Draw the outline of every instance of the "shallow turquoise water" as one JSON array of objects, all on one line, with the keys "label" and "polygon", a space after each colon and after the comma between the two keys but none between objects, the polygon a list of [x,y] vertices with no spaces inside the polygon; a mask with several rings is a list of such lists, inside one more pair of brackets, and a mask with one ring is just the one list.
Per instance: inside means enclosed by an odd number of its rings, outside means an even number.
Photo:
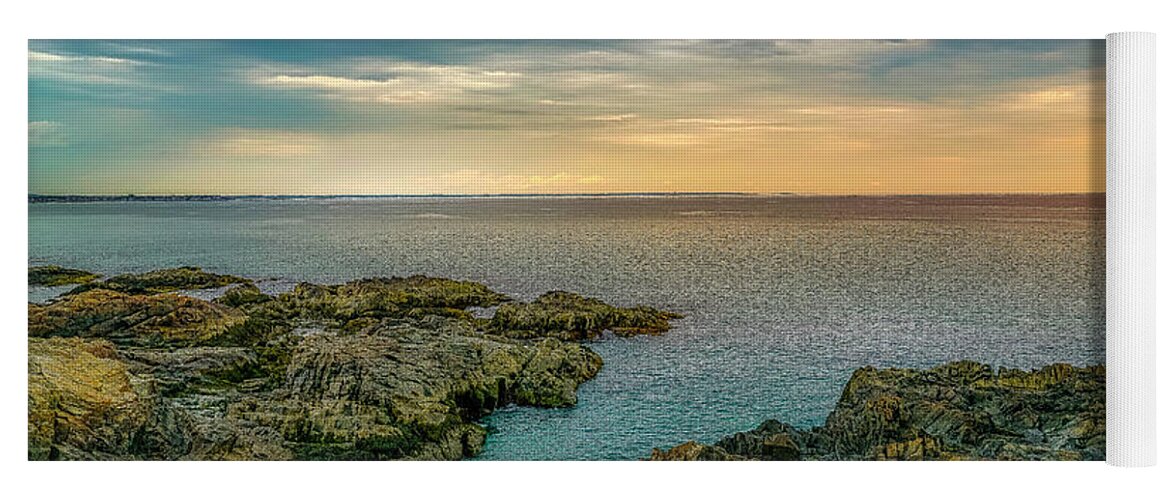
[{"label": "shallow turquoise water", "polygon": [[648,197],[636,198],[462,199],[458,198],[253,200],[217,202],[155,202],[30,205],[30,264],[53,263],[111,274],[187,264],[255,278],[339,282],[363,276],[425,274],[481,281],[523,300],[553,289],[572,290],[620,304],[642,303],[687,314],[662,337],[606,338],[591,344],[607,362],[597,379],[581,386],[579,406],[567,409],[505,408],[484,420],[492,429],[483,459],[633,459],[648,455],[651,449],[692,439],[709,440],[752,427],[769,417],[808,427],[823,421],[852,370],[861,365],[922,367],[961,358],[1014,367],[1032,367],[1055,362],[1104,363],[1104,215],[1099,198],[919,198]]}]

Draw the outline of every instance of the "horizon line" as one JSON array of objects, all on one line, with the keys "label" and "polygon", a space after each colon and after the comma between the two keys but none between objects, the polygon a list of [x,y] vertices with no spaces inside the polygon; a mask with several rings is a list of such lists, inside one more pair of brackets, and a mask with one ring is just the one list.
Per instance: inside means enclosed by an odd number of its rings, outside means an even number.
[{"label": "horizon line", "polygon": [[670,197],[703,196],[782,197],[803,197],[807,198],[826,197],[911,197],[938,196],[1051,196],[1074,195],[1105,195],[1106,191],[1030,192],[943,192],[919,193],[813,193],[779,192],[713,191],[648,191],[640,192],[527,193],[462,193],[448,194],[440,193],[418,194],[295,194],[231,194],[207,193],[149,194],[126,193],[114,194],[50,194],[28,193],[29,200],[39,198],[121,198],[125,199],[148,198],[300,198],[523,198],[546,197],[627,197],[650,196]]}]

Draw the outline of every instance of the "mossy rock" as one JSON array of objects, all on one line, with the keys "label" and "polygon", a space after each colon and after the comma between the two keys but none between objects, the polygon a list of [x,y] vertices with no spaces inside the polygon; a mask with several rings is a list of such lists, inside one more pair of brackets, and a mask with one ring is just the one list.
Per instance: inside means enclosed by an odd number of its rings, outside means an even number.
[{"label": "mossy rock", "polygon": [[97,289],[111,290],[129,294],[155,294],[185,290],[218,288],[241,283],[251,283],[249,279],[228,275],[223,275],[206,272],[198,267],[180,267],[171,269],[157,270],[139,274],[126,274],[114,276],[103,281],[91,282],[78,287],[67,293],[75,294]]},{"label": "mossy rock", "polygon": [[340,285],[299,284],[293,291],[280,295],[274,303],[266,304],[252,313],[257,315],[288,320],[310,320],[325,321],[336,327],[341,327],[358,318],[423,318],[427,316],[442,316],[471,320],[471,315],[465,309],[472,307],[489,307],[508,300],[507,296],[496,292],[479,283],[421,276],[414,276],[406,278],[376,278],[359,280]]},{"label": "mossy rock", "polygon": [[28,335],[34,337],[97,337],[106,338],[123,345],[194,345],[208,342],[232,328],[245,322],[246,317],[237,310],[197,299],[173,294],[149,295],[131,295],[109,290],[93,290],[69,296],[46,305],[29,304],[28,309],[29,318]]},{"label": "mossy rock", "polygon": [[489,323],[490,330],[501,335],[517,338],[551,337],[566,340],[583,340],[596,337],[609,330],[620,336],[631,336],[643,334],[654,335],[662,334],[671,328],[670,320],[680,318],[680,315],[644,306],[625,308],[612,306],[598,299],[584,297],[570,292],[554,291],[542,295],[530,303],[507,303],[500,306]]},{"label": "mossy rock", "polygon": [[213,302],[231,307],[247,309],[257,305],[266,303],[275,299],[271,296],[263,293],[253,283],[245,283],[229,289],[221,296],[213,300]]},{"label": "mossy rock", "polygon": [[[468,308],[496,306],[510,299],[478,283],[424,277],[364,279],[340,285],[301,284],[293,291],[274,297],[263,294],[255,285],[189,268],[115,277],[44,305],[28,305],[30,345],[63,347],[73,368],[90,370],[113,382],[129,421],[99,413],[93,430],[98,440],[81,440],[65,452],[49,435],[60,418],[43,409],[41,394],[30,384],[30,458],[321,459],[461,459],[481,452],[487,432],[476,420],[508,404],[559,408],[575,404],[577,386],[597,375],[603,360],[586,345],[549,338],[518,339],[493,334],[490,319],[473,318]],[[586,332],[596,323],[620,332],[670,327],[657,321],[670,315],[647,308],[613,308],[591,299],[553,294],[538,305],[588,317]],[[224,295],[210,302],[164,290],[231,285]],[[44,367],[55,371],[62,363],[44,364],[30,346],[30,375]],[[106,387],[81,375],[74,377],[84,390]]]},{"label": "mossy rock", "polygon": [[111,343],[100,340],[74,339],[28,339],[28,459],[33,460],[67,459],[80,460],[142,458],[176,458],[187,450],[191,431],[165,400],[161,399],[152,380],[131,374]]},{"label": "mossy rock", "polygon": [[710,446],[687,443],[666,451],[656,449],[651,460],[694,460],[710,458],[771,460],[782,459],[823,460],[1103,460],[1105,456],[1105,369],[1102,365],[1080,368],[1060,363],[1029,371],[1013,369],[993,370],[990,366],[971,361],[956,361],[926,370],[864,367],[855,371],[823,426],[804,431],[770,420],[756,430],[732,435]]},{"label": "mossy rock", "polygon": [[28,286],[42,286],[47,287],[89,283],[99,278],[100,275],[86,271],[61,267],[54,265],[42,266],[32,267],[28,269]]},{"label": "mossy rock", "polygon": [[577,402],[576,389],[581,381],[593,379],[603,366],[603,360],[598,354],[575,343],[568,343],[546,338],[532,346],[535,351],[525,364],[513,388],[515,401],[519,404],[531,406],[552,408],[574,406]]}]

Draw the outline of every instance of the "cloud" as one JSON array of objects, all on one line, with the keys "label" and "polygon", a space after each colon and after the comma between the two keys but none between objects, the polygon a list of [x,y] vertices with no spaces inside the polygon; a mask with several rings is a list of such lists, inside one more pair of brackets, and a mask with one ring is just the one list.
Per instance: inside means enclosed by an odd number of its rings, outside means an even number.
[{"label": "cloud", "polygon": [[[966,96],[972,101],[1004,91],[998,87],[1029,73],[1021,69],[1035,66],[1063,68],[1078,60],[1077,54],[1093,50],[1077,44],[1010,45],[958,45],[947,41],[895,40],[658,40],[601,41],[582,44],[504,45],[453,44],[444,51],[452,63],[409,61],[392,57],[353,57],[266,67],[252,73],[250,81],[265,88],[344,102],[386,104],[387,113],[418,111],[387,123],[410,123],[413,129],[561,130],[608,126],[635,120],[678,119],[680,124],[703,125],[716,132],[791,131],[794,125],[787,123],[790,114],[837,115],[874,120],[924,102]],[[722,116],[711,116],[713,112],[743,115],[740,121]],[[1000,60],[982,60],[983,51],[1001,56]]]},{"label": "cloud", "polygon": [[1096,86],[1086,83],[1071,84],[1060,84],[1012,93],[1002,96],[999,100],[999,104],[1008,110],[1019,111],[1040,111],[1048,109],[1060,109],[1065,107],[1082,105],[1101,91]]},{"label": "cloud", "polygon": [[198,155],[207,155],[230,158],[237,157],[249,158],[262,157],[276,158],[287,157],[303,157],[317,152],[321,149],[322,139],[316,134],[266,130],[229,129],[217,132],[206,138],[195,142],[192,152]]},{"label": "cloud", "polygon": [[691,124],[714,125],[758,125],[772,123],[768,121],[740,118],[684,118],[675,120],[676,123]]},{"label": "cloud", "polygon": [[68,144],[67,136],[61,123],[50,121],[33,121],[28,123],[29,133],[29,145],[34,147],[57,146],[64,146]]},{"label": "cloud", "polygon": [[[119,183],[157,183],[179,192],[196,190],[316,192],[568,192],[678,189],[828,192],[931,192],[965,190],[1093,190],[1068,179],[1098,182],[1104,47],[1100,41],[667,40],[601,41],[563,42],[390,41],[382,42],[273,41],[163,42],[105,41],[30,41],[30,114],[69,125],[30,124],[30,146],[68,143],[76,155],[38,154],[29,160],[34,185],[70,182],[53,174],[82,162],[95,178],[114,179],[139,157],[137,173],[116,178]],[[131,109],[141,114],[134,122],[111,118],[111,109]],[[175,167],[156,177],[158,158],[172,159]],[[146,190],[118,185],[112,191]]]},{"label": "cloud", "polygon": [[133,43],[109,43],[105,46],[115,52],[130,54],[139,54],[151,56],[171,56],[170,52],[159,48],[141,45]]},{"label": "cloud", "polygon": [[838,66],[871,65],[881,60],[881,56],[899,53],[921,53],[930,49],[934,42],[926,40],[822,40],[782,40],[774,41],[775,55],[786,62],[797,62],[813,66]]},{"label": "cloud", "polygon": [[673,120],[678,124],[699,126],[707,130],[725,132],[781,131],[793,131],[799,129],[788,122],[771,119],[729,118],[684,118]]},{"label": "cloud", "polygon": [[257,80],[259,84],[284,89],[313,91],[326,96],[350,101],[395,104],[453,102],[471,94],[507,88],[523,75],[513,72],[499,71],[463,66],[432,65],[400,62],[378,64],[359,62],[349,71],[374,71],[387,76],[379,77],[362,77],[321,74],[294,75],[284,74],[262,77]]},{"label": "cloud", "polygon": [[601,140],[621,145],[636,146],[674,147],[693,146],[708,143],[712,137],[704,134],[671,132],[638,132],[634,133],[624,133],[602,136]]},{"label": "cloud", "polygon": [[614,122],[620,122],[632,120],[638,118],[639,114],[629,113],[623,114],[608,115],[594,116],[590,116],[582,119],[589,121]]},{"label": "cloud", "polygon": [[904,107],[895,107],[880,105],[875,106],[826,106],[802,108],[792,110],[793,113],[812,115],[881,115],[895,113],[904,113],[908,109]]},{"label": "cloud", "polygon": [[77,56],[57,54],[30,50],[28,54],[29,63],[81,63],[115,65],[139,65],[145,63],[129,59],[101,56]]},{"label": "cloud", "polygon": [[71,55],[29,50],[28,54],[29,72],[30,78],[46,78],[85,84],[116,85],[137,83],[132,77],[134,69],[149,64],[131,59],[94,55]]}]

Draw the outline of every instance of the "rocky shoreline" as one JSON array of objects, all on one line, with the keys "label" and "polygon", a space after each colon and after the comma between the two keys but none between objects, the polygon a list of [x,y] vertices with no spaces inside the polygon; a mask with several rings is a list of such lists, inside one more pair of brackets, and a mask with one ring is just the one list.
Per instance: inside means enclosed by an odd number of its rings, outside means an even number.
[{"label": "rocky shoreline", "polygon": [[[622,308],[567,292],[549,292],[530,302],[518,302],[479,283],[424,277],[362,279],[339,285],[300,284],[285,293],[264,294],[251,280],[188,267],[107,277],[79,270],[44,265],[29,269],[30,286],[77,285],[53,301],[28,305],[28,459],[33,460],[456,460],[479,455],[487,432],[477,421],[502,406],[564,407],[576,404],[578,385],[596,376],[604,360],[583,342],[607,333],[622,336],[663,334],[678,315],[644,306]],[[1103,460],[1105,455],[1105,368],[1053,365],[1029,372],[960,361],[925,370],[863,368],[856,370],[823,426],[804,430],[773,420],[710,444],[691,442],[651,453],[650,460]]]},{"label": "rocky shoreline", "polygon": [[692,441],[664,450],[654,449],[649,460],[1081,460],[1105,460],[1105,366],[1078,368],[1061,363],[1030,371],[992,367],[969,361],[958,361],[926,370],[861,368],[855,371],[824,426],[802,431],[773,419],[762,423],[757,429],[732,435],[708,445]]},{"label": "rocky shoreline", "polygon": [[[28,304],[29,460],[291,460],[461,459],[479,454],[487,432],[476,420],[509,403],[547,408],[576,405],[576,388],[599,372],[603,359],[580,341],[608,332],[624,335],[664,333],[677,315],[645,307],[620,308],[565,292],[551,292],[531,303],[519,303],[478,283],[423,277],[363,279],[340,285],[301,284],[289,292],[270,297],[247,279],[182,268],[116,276],[98,282],[92,273],[49,266],[29,269],[30,283],[77,282],[80,286],[45,304]],[[181,290],[226,288],[225,293],[209,301],[173,293]],[[493,318],[476,318],[469,309],[499,307]]]}]

